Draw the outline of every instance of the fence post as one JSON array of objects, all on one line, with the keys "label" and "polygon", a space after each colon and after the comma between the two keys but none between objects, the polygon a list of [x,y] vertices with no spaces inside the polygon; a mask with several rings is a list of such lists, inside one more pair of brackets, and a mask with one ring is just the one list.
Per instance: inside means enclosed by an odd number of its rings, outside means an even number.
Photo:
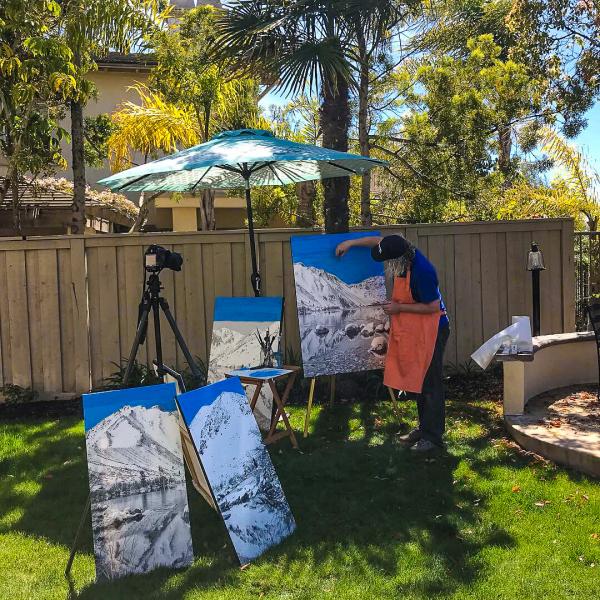
[{"label": "fence post", "polygon": [[71,238],[70,243],[71,269],[71,291],[73,295],[73,323],[75,367],[75,385],[77,393],[84,393],[91,390],[91,373],[88,304],[87,275],[86,268],[86,253],[84,236]]},{"label": "fence post", "polygon": [[562,301],[563,319],[563,332],[572,332],[576,330],[575,317],[575,297],[576,293],[575,282],[574,247],[574,221],[571,219],[562,221],[561,236]]}]

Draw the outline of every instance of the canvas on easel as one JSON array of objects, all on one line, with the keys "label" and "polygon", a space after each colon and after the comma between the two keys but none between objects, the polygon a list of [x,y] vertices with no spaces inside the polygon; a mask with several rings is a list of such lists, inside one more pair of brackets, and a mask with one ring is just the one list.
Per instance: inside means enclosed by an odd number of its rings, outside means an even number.
[{"label": "canvas on easel", "polygon": [[339,243],[349,239],[378,235],[379,232],[357,232],[342,234],[326,234],[291,236],[291,244],[303,366],[306,378],[384,368],[389,330],[389,323],[382,306],[386,301],[386,288],[383,264],[372,260],[369,247],[352,247],[343,258],[336,257],[335,250]]},{"label": "canvas on easel", "polygon": [[113,579],[135,573],[145,573],[162,566],[177,568],[192,564],[193,555],[187,495],[175,396],[176,392],[173,383],[136,388],[131,388],[83,395],[83,403],[89,476],[93,536],[97,580]]},{"label": "canvas on easel", "polygon": [[295,529],[295,521],[251,410],[239,378],[231,378],[178,396],[177,401],[217,506],[222,516],[241,565],[245,565],[288,537]]},{"label": "canvas on easel", "polygon": [[[273,350],[278,351],[283,311],[283,297],[217,297],[215,300],[214,319],[208,368],[208,384],[223,380],[226,372],[245,367],[259,367],[261,362],[261,347],[259,337],[264,339],[267,334],[276,341]],[[254,415],[261,430],[268,431],[271,423],[273,400],[271,390],[266,385],[261,391],[260,396],[256,404]]]}]

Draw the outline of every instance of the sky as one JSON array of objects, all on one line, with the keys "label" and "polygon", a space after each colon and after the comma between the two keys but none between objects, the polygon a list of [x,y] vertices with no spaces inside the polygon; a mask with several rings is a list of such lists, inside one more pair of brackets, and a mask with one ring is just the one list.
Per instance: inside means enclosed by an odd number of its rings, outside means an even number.
[{"label": "sky", "polygon": [[245,297],[239,298],[219,297],[215,299],[214,321],[255,322],[274,322],[281,320],[283,305],[283,297]]},{"label": "sky", "polygon": [[175,403],[176,387],[174,383],[168,383],[158,385],[101,392],[83,395],[83,406],[85,431],[89,430],[105,418],[118,411],[125,406],[144,406],[148,408],[157,406],[166,411],[175,411]]},{"label": "sky", "polygon": [[323,234],[296,236],[291,237],[293,263],[299,262],[307,266],[315,267],[331,273],[348,284],[358,283],[370,277],[383,275],[383,263],[374,261],[371,257],[369,248],[352,248],[343,258],[336,257],[335,250],[338,244],[344,240],[370,236],[378,236],[380,232],[357,232],[346,234]]},{"label": "sky", "polygon": [[244,390],[238,378],[228,378],[219,382],[196,389],[178,396],[177,400],[186,423],[190,425],[201,408],[212,404],[222,393],[227,392],[241,394],[245,396]]}]

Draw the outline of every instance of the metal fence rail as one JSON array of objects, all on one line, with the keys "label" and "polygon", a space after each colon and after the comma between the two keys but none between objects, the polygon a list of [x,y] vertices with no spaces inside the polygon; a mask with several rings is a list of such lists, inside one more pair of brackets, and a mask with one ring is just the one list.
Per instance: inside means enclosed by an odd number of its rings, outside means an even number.
[{"label": "metal fence rail", "polygon": [[576,280],[576,326],[578,331],[588,330],[588,319],[586,311],[586,306],[589,300],[595,297],[600,297],[600,231],[587,231],[585,232],[575,232],[574,236],[575,244],[574,253]]}]

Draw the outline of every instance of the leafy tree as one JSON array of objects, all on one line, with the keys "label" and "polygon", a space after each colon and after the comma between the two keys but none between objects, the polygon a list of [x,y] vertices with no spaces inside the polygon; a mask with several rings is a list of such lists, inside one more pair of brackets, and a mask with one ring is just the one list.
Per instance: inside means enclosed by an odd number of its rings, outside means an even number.
[{"label": "leafy tree", "polygon": [[[111,166],[115,170],[127,168],[134,163],[134,154],[139,153],[145,161],[209,140],[213,134],[221,130],[248,127],[264,127],[268,123],[259,115],[258,100],[258,85],[253,79],[233,77],[228,62],[213,62],[207,48],[214,44],[216,11],[210,5],[184,12],[178,23],[166,31],[155,32],[148,41],[155,54],[157,64],[150,74],[148,87],[139,85],[135,87],[142,103],[124,102],[112,116],[118,128],[109,141]],[[203,189],[201,199],[201,229],[214,229],[214,191]],[[140,212],[132,230],[139,230],[146,220],[150,203],[159,193],[150,196],[140,195]]]},{"label": "leafy tree", "polygon": [[526,61],[548,81],[548,101],[564,118],[563,131],[569,137],[577,134],[586,124],[584,113],[591,105],[600,92],[600,7],[597,0],[515,0],[507,17],[507,24],[517,43],[514,53],[516,60]]},{"label": "leafy tree", "polygon": [[50,173],[55,167],[64,165],[59,143],[67,134],[59,125],[64,105],[72,96],[75,90],[74,66],[72,52],[58,35],[58,26],[61,15],[61,5],[51,0],[32,0],[26,3],[21,0],[6,0],[0,7],[0,151],[7,163],[5,179],[0,189],[0,204],[4,200],[10,188],[12,197],[13,221],[15,232],[20,234],[19,203],[19,180],[27,172],[34,180],[38,175]]},{"label": "leafy tree", "polygon": [[[189,108],[181,108],[164,100],[163,96],[139,85],[135,88],[142,101],[139,105],[129,101],[124,102],[112,116],[115,129],[107,143],[110,163],[113,171],[122,170],[136,164],[134,160],[136,152],[142,155],[144,163],[157,158],[162,154],[172,153],[183,147],[193,146],[200,141],[200,133],[195,116]],[[150,204],[161,192],[148,195],[141,191],[138,203],[139,211],[130,232],[139,231],[147,220]]]},{"label": "leafy tree", "polygon": [[[500,59],[501,48],[495,43],[491,35],[483,35],[468,42],[470,53],[466,58],[433,55],[414,72],[408,69],[397,83],[413,78],[417,83],[402,102],[403,116],[383,123],[374,148],[393,162],[386,178],[388,203],[395,197],[403,198],[400,209],[403,217],[410,221],[437,221],[458,217],[467,212],[478,218],[493,218],[488,210],[490,194],[498,194],[506,187],[507,177],[515,177],[520,165],[518,158],[512,158],[508,175],[499,167],[498,132],[507,124],[514,124],[536,113],[540,97],[538,83],[529,77],[526,67],[513,61]],[[531,143],[524,131],[521,142],[526,150],[531,149]]]},{"label": "leafy tree", "polygon": [[85,117],[84,122],[84,156],[86,165],[99,168],[103,165],[108,156],[108,140],[115,130],[115,126],[109,114],[101,114],[94,117]]},{"label": "leafy tree", "polygon": [[[208,141],[217,131],[257,126],[265,123],[260,118],[258,103],[258,83],[252,77],[237,77],[230,59],[215,59],[213,49],[216,43],[216,26],[218,12],[213,6],[205,5],[185,12],[174,26],[169,29],[155,32],[148,41],[158,63],[150,73],[149,86],[171,104],[186,112],[191,112],[196,122],[194,129],[198,134],[198,141]],[[201,195],[201,220],[203,229],[214,229],[214,190],[202,190]]]},{"label": "leafy tree", "polygon": [[160,9],[163,3],[159,0],[129,0],[125,3],[121,0],[57,0],[61,7],[61,27],[65,41],[71,49],[76,70],[76,92],[70,102],[71,126],[72,161],[74,189],[73,208],[71,227],[72,233],[83,233],[85,229],[85,191],[86,187],[85,162],[84,105],[94,93],[94,86],[86,77],[87,73],[96,68],[96,60],[104,56],[110,51],[129,52],[133,45],[142,41],[145,34],[154,28],[168,14],[168,10],[161,15]]}]

